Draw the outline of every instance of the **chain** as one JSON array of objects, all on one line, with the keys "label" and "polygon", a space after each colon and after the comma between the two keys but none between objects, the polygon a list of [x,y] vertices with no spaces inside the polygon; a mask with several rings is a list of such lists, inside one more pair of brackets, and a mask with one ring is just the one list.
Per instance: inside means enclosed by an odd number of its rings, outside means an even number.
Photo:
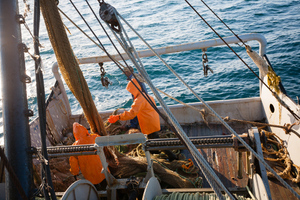
[{"label": "chain", "polygon": [[202,49],[203,53],[202,56],[202,60],[203,66],[204,76],[207,77],[208,70],[210,70],[211,73],[213,73],[213,70],[206,64],[204,64],[208,62],[208,58],[206,52],[205,54],[206,50],[207,49]]}]

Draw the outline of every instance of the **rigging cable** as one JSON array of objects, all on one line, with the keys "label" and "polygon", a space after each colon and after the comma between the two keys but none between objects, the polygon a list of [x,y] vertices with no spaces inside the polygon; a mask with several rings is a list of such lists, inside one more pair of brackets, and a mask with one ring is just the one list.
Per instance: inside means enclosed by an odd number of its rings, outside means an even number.
[{"label": "rigging cable", "polygon": [[[205,20],[189,2],[188,0],[185,0],[186,2],[194,11],[207,25],[226,45],[244,64],[261,82],[272,94],[282,106],[283,106],[293,115],[296,120],[300,120],[300,117],[290,109],[288,105],[286,105],[272,89],[260,78],[246,62],[238,55],[224,39],[218,34],[215,29],[211,27],[209,23]],[[240,39],[239,36],[238,38]],[[234,35],[236,35],[235,33]]]},{"label": "rigging cable", "polygon": [[[85,1],[93,13],[95,17],[99,23],[109,39],[112,44],[124,62],[128,68],[131,72],[133,76],[134,76],[136,80],[137,78],[133,72],[133,70],[129,67],[124,58],[117,48],[100,21],[95,13],[91,7],[87,0]],[[171,129],[175,131],[172,127],[168,122],[164,115],[160,112],[156,106],[152,101],[148,95],[140,90],[135,84],[132,80],[130,80],[133,84],[143,96],[148,102],[165,121],[170,127]],[[95,34],[91,28],[71,0],[70,1],[81,17],[85,22],[98,41],[102,47],[102,49],[113,62],[115,62],[115,63],[124,74],[129,78],[125,73],[124,71],[116,62],[106,50],[103,45],[99,39]]]},{"label": "rigging cable", "polygon": [[[171,125],[168,121],[166,117],[159,111],[155,103],[153,102],[152,101],[147,93],[142,92],[132,80],[130,78],[130,80],[137,89],[148,102],[160,116],[166,123],[171,130],[175,133],[177,133],[176,129],[172,126]],[[101,26],[105,32],[107,36],[110,40],[113,45],[118,52],[119,52],[117,48],[116,47],[108,34],[102,25],[102,24],[93,10],[87,1],[86,1],[91,10]],[[134,73],[133,74],[133,69],[132,69],[129,67],[128,69],[130,70],[132,75],[134,76],[134,78],[138,80]],[[120,67],[118,66],[123,73],[128,77]],[[182,143],[185,144],[183,140],[182,139]],[[125,61],[125,60],[123,61],[127,64]],[[120,53],[119,54],[121,57]],[[179,135],[178,137],[180,138]],[[114,31],[113,32],[114,34]]]},{"label": "rigging cable", "polygon": [[[70,0],[71,3],[81,17],[84,21],[90,30],[94,35],[95,36],[102,47],[101,49],[105,52],[110,59],[114,62],[125,75],[129,78],[124,71],[112,57],[106,50],[105,48],[99,39],[91,28],[86,21],[73,2]],[[106,31],[102,24],[93,10],[87,0],[85,1],[93,13],[95,17],[99,23],[109,39],[112,44],[124,62],[128,68],[131,72],[133,76],[137,79],[133,71],[128,65],[124,58],[115,45]],[[168,124],[166,119],[165,118],[160,112],[147,94],[143,93],[135,84],[132,80],[130,80],[133,84],[139,91],[143,96],[149,103],[160,115],[166,122]]]},{"label": "rigging cable", "polygon": [[[101,46],[97,43],[89,36],[77,25],[76,25],[74,21],[73,21],[59,8],[58,7],[59,12],[61,12],[74,26],[79,30],[89,39],[97,46],[103,51],[105,51],[102,46]],[[109,58],[114,62],[116,62],[124,68],[124,66],[119,62],[112,57]]]},{"label": "rigging cable", "polygon": [[[90,30],[97,39],[100,44],[100,45],[95,42],[81,29],[64,13],[59,9],[64,15],[69,20],[82,32],[92,41],[102,50],[106,53],[109,58],[114,62],[125,75],[129,78],[124,71],[119,65],[122,65],[120,66],[124,67],[122,64],[117,61],[108,53],[103,45],[99,39],[91,28],[86,21],[73,2],[70,0],[71,3],[81,17],[84,21]],[[120,53],[111,39],[101,23],[97,17],[95,13],[88,2],[86,0],[86,2],[96,18],[99,23],[109,39],[126,65],[131,72],[133,76],[137,79],[133,72],[134,71],[130,68],[129,67],[121,53]],[[152,106],[153,107],[157,107],[153,103],[147,94],[142,93],[142,91],[136,86],[134,82],[132,82],[134,85],[144,97]],[[157,108],[156,108],[157,112],[159,112]],[[163,118],[164,118],[162,114],[161,116]]]},{"label": "rigging cable", "polygon": [[[150,104],[160,115],[163,119],[165,119],[166,122],[175,133],[177,133],[176,131],[168,122],[157,108],[156,106],[151,100],[147,94],[146,95],[145,97],[145,93],[144,93],[141,91],[139,89],[135,84],[136,83],[132,82],[135,86],[140,92],[144,97]],[[101,25],[103,27],[101,23],[98,19],[94,12],[93,12],[95,16]],[[83,18],[81,14],[80,13],[77,8],[75,8],[77,11],[81,16]],[[124,71],[117,65],[123,72],[124,74]],[[225,191],[227,191],[227,188],[224,188]],[[115,48],[116,48],[112,41],[111,41]],[[220,192],[219,191],[219,196],[221,196]],[[184,142],[183,140],[183,144],[187,144]],[[99,41],[102,46],[103,46],[100,41]],[[135,75],[132,72],[133,76]],[[103,28],[105,32],[106,32],[104,28]],[[108,34],[106,35],[110,38],[108,35]],[[105,52],[108,54],[106,50]],[[182,137],[177,136],[180,138]],[[74,3],[73,6],[75,6]],[[91,10],[93,11],[92,8]],[[84,21],[86,22],[85,19]],[[116,50],[119,52],[117,49]],[[126,63],[125,60],[124,62]],[[148,96],[148,101],[147,99]],[[204,174],[206,174],[205,172]]]},{"label": "rigging cable", "polygon": [[52,200],[56,200],[56,197],[54,189],[52,182],[47,151],[46,138],[46,116],[45,95],[43,77],[41,66],[42,65],[39,50],[39,44],[38,40],[39,36],[40,11],[40,2],[39,0],[35,0],[34,9],[34,41],[35,63],[36,83],[37,91],[37,95],[38,109],[40,125],[40,129],[42,148],[42,153],[44,158],[46,162],[42,162],[42,166],[41,168],[42,172],[42,176],[45,176],[45,180],[43,179],[49,187],[43,187],[44,194],[46,199],[49,199],[49,195],[48,192],[50,192]]},{"label": "rigging cable", "polygon": [[226,26],[228,30],[232,32],[232,34],[238,38],[243,44],[245,46],[247,46],[241,38],[236,34],[235,33],[232,29],[229,28],[225,22],[221,19],[219,17],[206,3],[202,0],[201,1],[214,15]]},{"label": "rigging cable", "polygon": [[[192,154],[201,170],[211,186],[218,195],[221,200],[222,196],[218,186],[223,188],[223,189],[232,199],[236,199],[235,198],[231,192],[226,188],[216,175],[207,162],[192,144],[187,137],[181,126],[179,124],[167,106],[164,102],[161,97],[157,92],[145,70],[146,69],[141,69],[137,68],[146,80],[148,84],[159,101],[175,127],[179,130],[175,132],[176,135],[182,142],[190,152]],[[164,61],[152,48],[142,37],[138,34],[122,16],[118,13],[119,16],[137,35],[154,53],[157,56],[161,59],[178,78],[184,83],[184,82],[168,64],[164,62]],[[186,83],[185,85],[189,88],[189,87]]]},{"label": "rigging cable", "polygon": [[[73,0],[70,0],[71,3],[76,10],[80,16],[84,21],[90,30],[97,39],[100,44],[102,48],[101,48],[107,55],[119,68],[127,77],[128,78],[130,77],[128,76],[127,76],[123,69],[119,66],[119,62],[118,62],[114,59],[113,58],[107,51],[101,42],[92,29],[79,11],[75,5],[72,1]],[[131,72],[133,76],[137,79],[130,67],[128,65],[126,61],[113,42],[106,31],[102,24],[93,10],[87,0],[85,0],[87,4],[93,13],[95,17],[101,26],[105,33],[116,50],[128,68]],[[146,93],[146,97],[145,95],[135,84],[133,81],[132,82],[134,85],[144,97],[151,105],[156,107],[156,105],[153,105],[153,103],[148,95]]]},{"label": "rigging cable", "polygon": [[[198,152],[197,151],[195,147],[194,147],[193,151],[190,147],[189,149],[187,144],[191,145],[191,142],[184,141],[184,138],[180,137],[180,136],[178,133],[177,137],[183,141],[183,145],[184,143],[190,151],[193,156],[195,157],[195,153],[199,156],[195,158],[198,158],[200,157],[200,160],[197,159],[196,160],[199,166],[202,170],[204,175],[207,176],[209,176],[209,178],[212,178],[217,182],[211,183],[212,188],[214,188],[216,193],[222,200],[222,196],[220,190],[215,188],[216,185],[214,184],[218,184],[220,186],[224,186],[223,188],[227,193],[230,197],[231,196],[234,200],[235,198],[222,183],[218,178],[214,172],[207,163],[204,158],[202,158],[200,153]],[[83,17],[78,10],[71,0],[70,1],[82,18],[84,18]],[[92,9],[91,9],[107,35],[108,35]],[[83,19],[90,29],[93,32],[90,27],[84,19]],[[121,69],[120,66],[116,65],[123,71],[124,74],[124,70]],[[101,45],[103,46],[99,39],[97,38]],[[153,105],[152,101],[147,101],[151,104],[152,103]],[[156,105],[154,105],[156,111],[157,110]],[[115,48],[116,48],[112,41],[111,41]],[[174,119],[172,119],[172,121],[177,121]],[[144,95],[144,93],[142,93],[145,98],[147,99]],[[172,130],[174,129],[171,125]],[[159,95],[160,99],[162,98]],[[167,124],[169,123],[166,120]],[[181,132],[184,132],[182,129]],[[110,40],[111,40],[109,36],[108,36]],[[167,109],[169,108],[165,108],[165,110]],[[107,53],[106,49],[105,52]],[[177,133],[177,131],[174,132]],[[170,111],[169,114],[170,116]]]},{"label": "rigging cable", "polygon": [[[155,103],[153,103],[149,96],[146,93],[142,92],[132,80],[130,80],[133,84],[143,96],[149,103],[160,116],[166,123],[169,127],[170,129],[174,131],[174,133],[177,133],[176,129],[174,129],[167,120],[165,116],[159,111]],[[125,73],[123,69],[119,66],[105,49],[104,47],[98,38],[87,23],[86,21],[81,14],[77,8],[73,3],[71,0],[70,1],[75,8],[78,13],[85,22],[94,35],[97,39],[101,45],[103,49],[107,55],[111,60],[115,62],[115,63],[124,74],[128,77]],[[114,44],[104,28],[94,12],[90,6],[88,2],[87,3],[94,14],[99,23],[107,35],[107,36],[110,40],[113,45],[116,49],[123,60],[127,66],[128,66],[126,62]],[[137,79],[135,75],[132,70],[128,67],[131,71],[132,75]],[[183,140],[182,142],[185,144]]]},{"label": "rigging cable", "polygon": [[[287,188],[297,197],[300,199],[300,195],[297,193],[279,176],[277,174],[264,160],[264,159],[259,156],[248,144],[244,142],[232,128],[216,113],[211,109],[209,105],[204,102],[203,102],[206,107],[211,111],[214,113],[214,114],[224,126],[234,134],[237,138],[247,149],[253,153],[253,154],[266,168],[273,173],[276,178]],[[236,55],[254,74],[271,92],[274,96],[286,109],[290,111],[290,112],[295,118],[299,120],[300,119],[298,115],[297,115],[288,107],[284,106],[285,104],[284,102],[280,101],[278,95],[271,90],[259,77],[238,55],[224,40],[206,21],[193,7],[187,0],[185,0],[188,4],[198,15],[219,37]]]}]

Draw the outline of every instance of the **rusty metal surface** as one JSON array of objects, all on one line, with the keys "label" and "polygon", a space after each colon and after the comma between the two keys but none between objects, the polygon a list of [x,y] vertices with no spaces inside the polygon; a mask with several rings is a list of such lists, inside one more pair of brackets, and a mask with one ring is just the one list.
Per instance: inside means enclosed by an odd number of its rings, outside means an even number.
[{"label": "rusty metal surface", "polygon": [[[246,173],[246,154],[244,151],[242,154],[242,179],[238,179],[237,162],[237,152],[232,148],[212,148],[208,149],[199,149],[200,152],[204,157],[210,164],[225,186],[229,188],[241,188],[246,186],[248,182],[248,177]],[[230,134],[228,130],[221,125],[217,124],[209,124],[209,128],[204,124],[194,124],[190,125],[182,126],[188,136],[202,136],[221,135],[225,135]],[[269,183],[271,192],[272,200],[292,199],[291,200],[296,198],[290,191],[283,186],[280,182],[273,178],[274,179],[269,179]],[[246,133],[250,127],[249,125],[239,124],[230,124],[233,129],[239,134]],[[300,190],[298,186],[290,181],[286,180],[293,188],[300,195]],[[203,178],[203,188],[208,188],[210,187],[207,181]],[[193,158],[189,154],[187,150],[182,151],[186,154],[187,158]],[[202,178],[204,176],[201,174]]]},{"label": "rusty metal surface", "polygon": [[[215,171],[215,172],[226,187],[231,188],[235,188],[244,187],[247,185],[248,179],[246,172],[246,152],[242,153],[242,170],[243,168],[242,177],[244,178],[240,179],[238,178],[237,152],[232,148],[211,148],[209,149],[199,149],[200,152],[209,163]],[[194,124],[190,125],[183,126],[183,128],[189,137],[192,136],[202,136],[221,135],[225,135],[229,134],[229,131],[219,124],[210,124],[208,128],[205,124]],[[232,128],[239,134],[246,133],[249,127],[249,126],[241,124],[232,124]],[[203,188],[210,187],[208,183],[204,177],[203,183]],[[192,158],[186,150],[182,151],[187,155],[187,158]],[[200,176],[205,177],[203,175]]]}]

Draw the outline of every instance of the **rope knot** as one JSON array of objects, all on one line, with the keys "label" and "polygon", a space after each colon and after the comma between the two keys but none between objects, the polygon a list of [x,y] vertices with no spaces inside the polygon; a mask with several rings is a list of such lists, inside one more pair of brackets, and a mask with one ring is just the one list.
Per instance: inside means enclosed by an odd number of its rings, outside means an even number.
[{"label": "rope knot", "polygon": [[290,123],[284,124],[284,125],[285,129],[284,127],[285,134],[290,134],[291,130],[292,132],[292,127],[295,125],[299,125],[299,121],[296,122],[292,124],[288,124]]}]

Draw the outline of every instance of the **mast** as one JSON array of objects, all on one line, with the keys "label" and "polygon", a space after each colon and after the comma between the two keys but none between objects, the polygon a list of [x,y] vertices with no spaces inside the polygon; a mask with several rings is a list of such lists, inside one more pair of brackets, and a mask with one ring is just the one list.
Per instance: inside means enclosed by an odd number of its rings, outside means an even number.
[{"label": "mast", "polygon": [[[32,180],[32,161],[30,151],[31,144],[30,139],[29,122],[28,118],[29,114],[26,89],[26,80],[24,54],[21,36],[20,22],[18,6],[18,0],[0,0],[0,32],[1,70],[3,114],[4,145],[5,153],[23,188],[28,198],[30,193]],[[16,200],[17,199],[21,199],[21,196],[17,190],[10,175],[6,169],[5,182],[6,199]]]}]

